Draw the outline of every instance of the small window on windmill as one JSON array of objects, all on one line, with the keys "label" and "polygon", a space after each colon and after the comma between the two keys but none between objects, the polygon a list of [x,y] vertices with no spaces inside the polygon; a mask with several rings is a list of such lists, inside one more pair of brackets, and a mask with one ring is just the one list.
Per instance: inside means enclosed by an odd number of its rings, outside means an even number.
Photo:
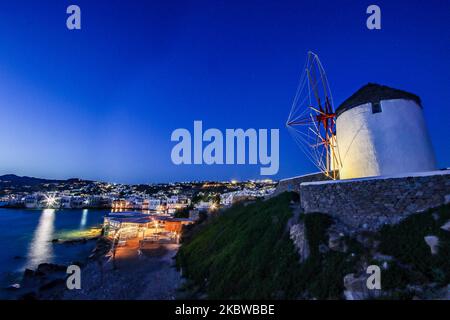
[{"label": "small window on windmill", "polygon": [[372,112],[373,114],[377,113],[381,113],[382,111],[381,105],[379,101],[377,102],[372,102]]}]

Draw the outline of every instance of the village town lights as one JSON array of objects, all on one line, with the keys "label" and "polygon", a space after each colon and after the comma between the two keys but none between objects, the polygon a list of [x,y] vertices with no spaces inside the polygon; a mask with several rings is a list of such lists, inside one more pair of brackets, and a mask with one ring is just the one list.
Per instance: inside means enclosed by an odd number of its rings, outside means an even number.
[{"label": "village town lights", "polygon": [[54,205],[55,207],[56,201],[57,203],[55,195],[46,195],[45,197],[45,201],[47,205],[48,208],[52,208]]}]

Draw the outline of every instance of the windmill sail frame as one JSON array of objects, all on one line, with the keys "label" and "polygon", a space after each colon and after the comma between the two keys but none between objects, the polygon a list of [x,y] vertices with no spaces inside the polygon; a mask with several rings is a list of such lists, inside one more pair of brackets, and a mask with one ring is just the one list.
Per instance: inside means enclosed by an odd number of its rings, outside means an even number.
[{"label": "windmill sail frame", "polygon": [[291,109],[286,125],[289,131],[300,148],[305,153],[308,158],[320,171],[333,180],[338,179],[338,173],[341,163],[335,129],[336,127],[336,115],[334,107],[332,95],[325,71],[317,55],[310,50],[302,75]]}]

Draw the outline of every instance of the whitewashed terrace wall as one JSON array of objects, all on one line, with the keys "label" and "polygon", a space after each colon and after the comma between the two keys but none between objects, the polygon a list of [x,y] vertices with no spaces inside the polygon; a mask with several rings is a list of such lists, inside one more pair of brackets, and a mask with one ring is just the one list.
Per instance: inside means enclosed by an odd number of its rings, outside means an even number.
[{"label": "whitewashed terrace wall", "polygon": [[306,175],[289,178],[281,180],[279,182],[275,191],[274,195],[277,195],[283,192],[290,191],[299,192],[300,190],[300,184],[304,182],[322,181],[327,180],[331,180],[322,173],[320,172],[318,173],[308,174]]},{"label": "whitewashed terrace wall", "polygon": [[301,205],[306,213],[320,212],[328,214],[353,230],[365,229],[375,231],[385,224],[396,224],[408,215],[442,205],[449,201],[450,195],[450,170],[421,174],[412,174],[408,176],[387,177],[319,182],[301,183],[300,188]]}]

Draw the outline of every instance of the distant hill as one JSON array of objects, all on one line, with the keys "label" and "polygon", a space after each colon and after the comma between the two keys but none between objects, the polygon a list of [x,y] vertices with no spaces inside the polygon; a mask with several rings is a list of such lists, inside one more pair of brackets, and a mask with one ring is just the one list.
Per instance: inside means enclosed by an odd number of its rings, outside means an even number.
[{"label": "distant hill", "polygon": [[17,187],[26,186],[37,186],[37,185],[53,183],[55,184],[65,182],[70,183],[84,181],[79,179],[74,178],[66,180],[60,180],[46,179],[24,176],[19,176],[12,174],[8,174],[0,176],[0,186],[13,186]]}]

